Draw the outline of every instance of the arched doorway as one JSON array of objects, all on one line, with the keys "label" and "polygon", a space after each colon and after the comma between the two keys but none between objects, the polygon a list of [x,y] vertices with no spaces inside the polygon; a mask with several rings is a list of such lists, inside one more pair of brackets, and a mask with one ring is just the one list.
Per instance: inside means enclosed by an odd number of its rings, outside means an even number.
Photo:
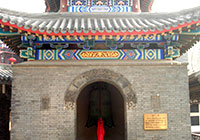
[{"label": "arched doorway", "polygon": [[[93,103],[95,102],[99,104],[100,102],[103,103],[103,108],[107,110],[107,116],[110,116],[112,119],[114,126],[110,128],[107,126],[105,126],[105,139],[108,140],[125,140],[125,119],[124,115],[125,113],[124,100],[119,90],[113,85],[109,83],[100,81],[99,82],[95,82],[88,85],[84,88],[81,91],[77,99],[77,140],[97,140],[97,136],[96,133],[97,127],[95,126],[94,125],[88,128],[86,125],[88,122],[89,117],[91,113],[91,98]],[[107,100],[104,102],[98,100],[100,100]],[[100,95],[101,93],[101,98],[100,99]],[[95,105],[93,104],[92,104],[93,107]],[[103,95],[104,98],[102,98]]]}]

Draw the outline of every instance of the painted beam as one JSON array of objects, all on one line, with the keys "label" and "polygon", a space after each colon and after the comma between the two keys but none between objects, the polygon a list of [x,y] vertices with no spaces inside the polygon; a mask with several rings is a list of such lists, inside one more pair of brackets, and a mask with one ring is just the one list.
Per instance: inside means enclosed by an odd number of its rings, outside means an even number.
[{"label": "painted beam", "polygon": [[29,60],[157,60],[164,59],[164,54],[162,49],[137,49],[127,50],[123,49],[115,50],[76,50],[59,49],[51,50],[53,49],[45,50],[39,49],[35,51],[35,50],[30,47],[26,50],[20,50],[20,56]]},{"label": "painted beam", "polygon": [[82,50],[78,49],[74,50],[62,49],[49,49],[45,50],[41,49],[34,50],[34,49],[30,47],[26,50],[20,50],[20,57],[25,58],[29,60],[164,60],[162,59],[172,60],[172,59],[180,56],[180,50],[178,49],[173,49],[173,47],[169,47],[167,53],[166,52],[165,54],[163,49],[130,49],[106,50]]},{"label": "painted beam", "polygon": [[140,49],[128,50],[121,49],[117,50],[66,50],[62,49],[60,50],[38,50],[36,51],[37,55],[36,60],[126,60],[130,59],[135,60],[139,60],[141,59],[148,60],[163,59],[163,50],[161,49],[144,49],[138,50]]},{"label": "painted beam", "polygon": [[[115,40],[119,43],[129,43],[133,42],[144,43],[142,42],[150,43],[163,42],[167,41],[160,35],[152,36],[136,36],[130,35],[132,36],[91,36],[91,38],[83,36],[66,36],[64,37],[60,36],[56,37],[56,36],[47,37],[39,36],[34,40],[31,41],[34,43],[82,43],[86,40],[90,40],[91,39],[95,40],[95,43],[102,42],[100,43],[105,43],[105,40]],[[179,37],[179,35],[173,35],[170,39],[170,41],[178,41]],[[22,42],[25,43],[29,43],[29,40],[28,36],[22,36]]]}]

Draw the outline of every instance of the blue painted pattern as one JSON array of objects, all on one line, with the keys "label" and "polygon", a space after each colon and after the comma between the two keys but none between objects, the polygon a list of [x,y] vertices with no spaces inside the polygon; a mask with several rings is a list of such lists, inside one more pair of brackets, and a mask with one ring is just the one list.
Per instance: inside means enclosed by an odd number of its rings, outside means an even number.
[{"label": "blue painted pattern", "polygon": [[153,60],[158,59],[156,60],[163,59],[164,57],[163,50],[161,49],[136,49],[128,50],[124,49],[114,50],[72,50],[62,49],[60,50],[37,50],[37,55],[36,59],[39,60],[103,60],[108,59],[112,60],[116,59],[125,60],[141,60],[139,59],[148,60]]}]

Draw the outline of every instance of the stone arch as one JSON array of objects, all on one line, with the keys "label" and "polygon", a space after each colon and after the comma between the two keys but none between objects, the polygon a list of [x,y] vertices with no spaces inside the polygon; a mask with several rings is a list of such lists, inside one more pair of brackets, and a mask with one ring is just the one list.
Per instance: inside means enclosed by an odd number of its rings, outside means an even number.
[{"label": "stone arch", "polygon": [[81,90],[88,85],[94,82],[100,81],[109,83],[115,86],[120,92],[121,93],[125,103],[126,103],[127,107],[129,110],[134,108],[136,104],[136,96],[132,89],[131,84],[124,76],[120,74],[107,69],[93,69],[82,74],[77,77],[72,81],[67,90],[65,96],[65,108],[69,109],[70,110],[74,110],[75,108],[75,104]]}]

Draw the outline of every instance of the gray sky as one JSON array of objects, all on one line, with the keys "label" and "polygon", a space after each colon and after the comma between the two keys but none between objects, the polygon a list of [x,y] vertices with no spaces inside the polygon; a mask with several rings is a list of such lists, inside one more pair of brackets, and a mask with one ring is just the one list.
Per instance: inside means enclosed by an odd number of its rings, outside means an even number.
[{"label": "gray sky", "polygon": [[[45,5],[44,0],[0,0],[0,7],[7,8],[7,9],[11,9],[19,11],[27,12],[32,13],[39,13],[44,12],[45,8]],[[200,6],[200,0],[154,0],[154,3],[152,8],[153,10],[153,12],[171,12],[180,10],[194,7],[199,6]]]}]

